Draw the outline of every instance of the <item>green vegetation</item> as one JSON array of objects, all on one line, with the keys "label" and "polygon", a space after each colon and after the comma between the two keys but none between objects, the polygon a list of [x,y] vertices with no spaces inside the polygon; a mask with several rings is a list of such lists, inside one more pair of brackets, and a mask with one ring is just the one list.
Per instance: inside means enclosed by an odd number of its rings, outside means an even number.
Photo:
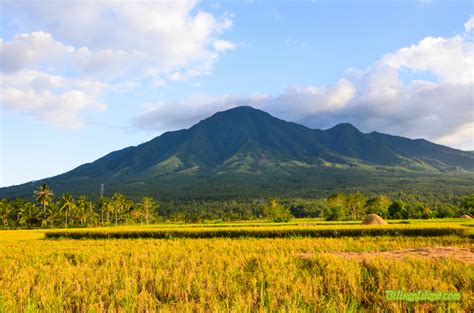
[{"label": "green vegetation", "polygon": [[[247,201],[252,199],[277,197],[286,199],[303,198],[325,198],[338,191],[351,194],[358,191],[370,197],[385,194],[394,199],[398,199],[398,192],[420,195],[463,196],[473,192],[474,178],[474,154],[434,144],[424,140],[415,140],[378,133],[362,133],[350,124],[341,124],[326,130],[316,130],[275,118],[264,112],[247,107],[240,107],[216,114],[188,129],[166,133],[143,144],[113,152],[95,161],[44,181],[59,194],[70,193],[74,196],[85,195],[98,200],[101,184],[105,185],[105,196],[111,197],[116,193],[122,193],[136,201],[145,196],[151,196],[163,202],[185,201]],[[34,182],[0,189],[0,198],[29,197],[37,187]]]},{"label": "green vegetation", "polygon": [[205,227],[186,229],[187,228],[163,229],[100,229],[47,231],[45,234],[47,239],[58,238],[85,239],[119,239],[142,238],[168,239],[173,238],[276,238],[301,237],[328,237],[332,238],[343,237],[388,236],[421,236],[425,237],[436,236],[447,236],[451,235],[464,236],[468,235],[468,229],[465,227],[449,225],[424,225],[392,225],[381,227],[352,225],[348,226],[324,226],[304,227],[298,226],[286,227],[265,226],[267,227],[241,227],[209,228]]},{"label": "green vegetation", "polygon": [[437,197],[428,197],[425,202],[421,202],[419,197],[399,194],[400,198],[393,201],[386,195],[379,195],[369,198],[359,192],[345,194],[341,192],[330,196],[326,199],[282,199],[235,201],[180,201],[159,203],[151,197],[144,197],[139,201],[135,201],[118,192],[111,197],[101,197],[95,202],[85,196],[74,197],[67,193],[55,198],[53,191],[44,183],[34,192],[35,202],[19,198],[12,201],[5,199],[0,200],[0,220],[2,228],[25,228],[90,227],[132,224],[146,225],[157,222],[168,222],[201,223],[263,219],[274,222],[287,222],[292,218],[320,218],[329,221],[361,221],[366,214],[375,213],[386,219],[420,219],[460,217],[465,214],[474,215],[473,195],[455,198],[446,197],[441,199]]},{"label": "green vegetation", "polygon": [[271,198],[268,204],[263,206],[262,211],[262,213],[263,217],[267,218],[271,221],[276,222],[287,222],[293,217],[291,214],[290,210],[279,203],[278,199],[273,198],[272,200]]}]

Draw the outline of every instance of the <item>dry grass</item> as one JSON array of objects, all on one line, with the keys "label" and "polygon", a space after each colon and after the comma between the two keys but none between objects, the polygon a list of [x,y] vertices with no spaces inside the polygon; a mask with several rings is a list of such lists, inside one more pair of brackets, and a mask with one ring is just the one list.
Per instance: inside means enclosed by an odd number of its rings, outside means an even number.
[{"label": "dry grass", "polygon": [[387,225],[388,223],[381,217],[375,214],[370,214],[366,216],[362,222],[363,225]]},{"label": "dry grass", "polygon": [[[159,310],[165,312],[208,312],[333,311],[337,312],[367,310],[376,311],[467,311],[474,306],[474,268],[471,264],[452,258],[434,258],[417,255],[408,258],[386,259],[382,257],[368,258],[363,260],[346,258],[341,253],[376,253],[433,247],[441,249],[474,249],[470,238],[457,236],[427,237],[380,237],[241,239],[218,238],[208,239],[175,239],[165,240],[143,239],[117,240],[33,240],[41,231],[0,232],[0,312],[55,312],[59,311],[92,312],[142,312]],[[384,294],[385,289],[448,291],[460,291],[463,297],[461,302],[406,303],[385,301]],[[299,254],[309,254],[310,258],[300,258]]]}]

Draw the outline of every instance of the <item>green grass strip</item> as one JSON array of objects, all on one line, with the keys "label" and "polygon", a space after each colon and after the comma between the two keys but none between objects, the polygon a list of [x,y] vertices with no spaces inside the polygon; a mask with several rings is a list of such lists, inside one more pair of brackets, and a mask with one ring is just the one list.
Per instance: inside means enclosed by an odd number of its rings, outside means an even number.
[{"label": "green grass strip", "polygon": [[464,236],[468,235],[467,229],[462,227],[393,227],[379,226],[363,227],[353,226],[355,227],[334,228],[297,228],[235,229],[179,229],[123,230],[65,230],[49,231],[45,233],[46,238],[51,239],[65,238],[74,239],[121,239],[144,238],[166,239],[177,238],[276,238],[299,237],[327,237],[331,238],[344,237],[383,236],[423,236],[427,237],[436,236],[446,236],[451,235]]}]

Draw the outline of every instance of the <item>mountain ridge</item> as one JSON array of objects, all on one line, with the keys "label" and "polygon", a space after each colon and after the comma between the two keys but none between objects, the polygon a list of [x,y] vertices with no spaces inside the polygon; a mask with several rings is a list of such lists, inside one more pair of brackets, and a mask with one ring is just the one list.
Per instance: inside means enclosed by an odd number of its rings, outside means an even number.
[{"label": "mountain ridge", "polygon": [[[474,154],[432,143],[423,139],[412,139],[375,132],[363,133],[350,123],[341,123],[325,130],[309,128],[299,124],[285,121],[272,116],[268,113],[248,106],[243,106],[216,113],[189,128],[165,133],[147,142],[112,152],[92,162],[81,165],[65,173],[43,180],[61,188],[61,184],[88,192],[87,185],[98,185],[104,182],[115,184],[131,185],[154,186],[156,181],[167,180],[176,182],[196,179],[192,176],[202,176],[209,180],[225,177],[230,181],[232,175],[246,175],[250,178],[260,175],[259,180],[266,181],[265,176],[271,181],[272,177],[291,177],[308,176],[310,171],[325,171],[332,168],[373,172],[428,173],[474,173]],[[16,191],[31,189],[32,182],[16,186],[0,188],[0,195],[14,195]]]}]

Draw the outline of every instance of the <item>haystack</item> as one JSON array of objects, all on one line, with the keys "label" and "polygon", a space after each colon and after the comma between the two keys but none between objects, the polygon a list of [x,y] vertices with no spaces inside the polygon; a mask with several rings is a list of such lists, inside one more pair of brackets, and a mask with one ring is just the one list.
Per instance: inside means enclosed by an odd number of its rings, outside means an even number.
[{"label": "haystack", "polygon": [[462,215],[461,218],[467,219],[471,219],[471,216],[466,214],[464,215]]},{"label": "haystack", "polygon": [[383,218],[376,214],[370,214],[366,216],[362,222],[362,224],[367,225],[384,225],[388,224]]}]

